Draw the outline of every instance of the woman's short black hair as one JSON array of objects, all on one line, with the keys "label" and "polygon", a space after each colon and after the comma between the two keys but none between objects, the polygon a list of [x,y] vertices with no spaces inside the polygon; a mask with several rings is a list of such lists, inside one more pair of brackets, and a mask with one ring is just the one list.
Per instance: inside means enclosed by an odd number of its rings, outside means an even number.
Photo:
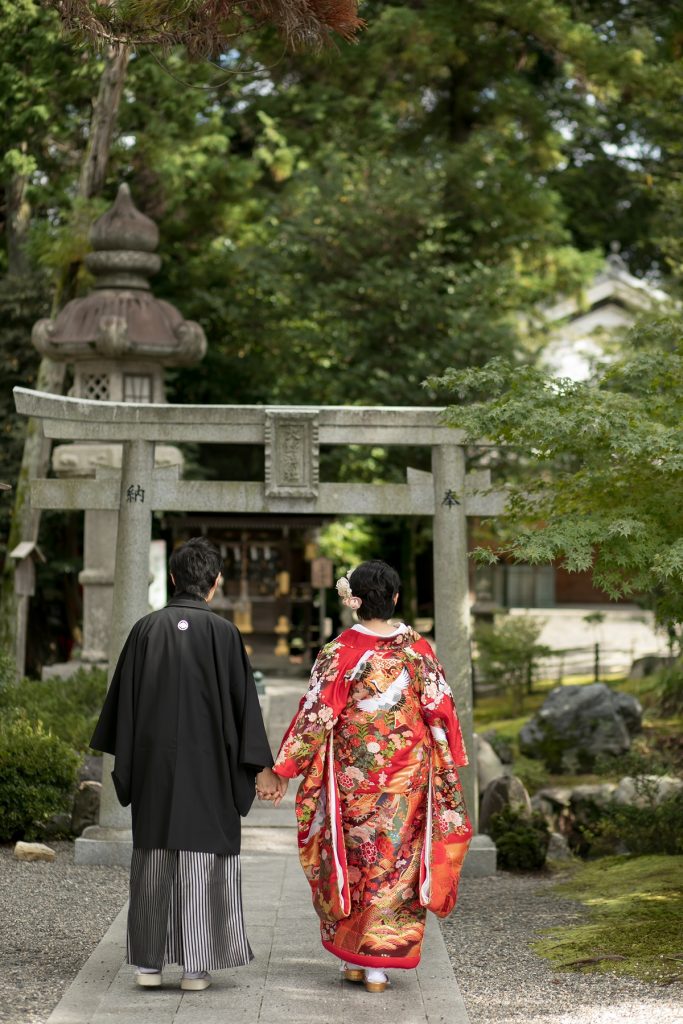
[{"label": "woman's short black hair", "polygon": [[394,611],[393,597],[400,589],[400,578],[396,570],[381,560],[370,560],[362,563],[354,569],[349,578],[352,594],[362,600],[362,604],[356,613],[360,619],[389,619]]},{"label": "woman's short black hair", "polygon": [[175,549],[172,553],[169,563],[169,570],[175,582],[175,594],[187,593],[204,598],[208,595],[223,567],[223,560],[217,548],[206,537],[194,537]]}]

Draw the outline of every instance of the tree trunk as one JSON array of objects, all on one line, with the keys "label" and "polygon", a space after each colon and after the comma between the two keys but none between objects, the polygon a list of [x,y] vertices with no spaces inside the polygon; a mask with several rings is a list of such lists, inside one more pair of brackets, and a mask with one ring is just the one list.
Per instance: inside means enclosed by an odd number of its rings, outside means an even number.
[{"label": "tree trunk", "polygon": [[[27,174],[16,171],[11,174],[7,189],[7,240],[8,276],[21,276],[27,274],[30,269],[29,261],[26,251],[26,243],[31,214],[31,210],[27,195],[28,183],[29,179]],[[19,147],[22,152],[26,154],[27,146],[25,142]]]},{"label": "tree trunk", "polygon": [[[81,169],[77,196],[87,200],[100,193],[103,187],[127,68],[129,51],[122,47],[110,47],[105,58],[105,65],[93,105],[88,141]],[[22,462],[16,486],[13,515],[8,544],[8,552],[23,540],[37,542],[40,526],[40,511],[31,508],[29,497],[31,479],[45,477],[49,468],[51,441],[44,438],[38,421],[28,420]],[[17,620],[18,605],[14,591],[14,561],[7,557],[0,592],[0,642],[9,650],[16,649],[17,637],[24,633]],[[38,390],[59,394],[63,391],[66,366],[44,357],[40,363],[36,386]],[[53,309],[56,314],[75,294],[79,265],[73,264],[66,268],[57,284]],[[23,675],[25,660],[25,651],[16,650],[17,673]],[[18,217],[17,225],[24,222]]]},{"label": "tree trunk", "polygon": [[[79,178],[78,197],[87,200],[101,193],[105,183],[107,169],[129,57],[128,48],[111,46],[107,51],[104,70],[100,80],[98,94],[94,101],[88,140]],[[80,262],[74,262],[65,268],[58,283],[55,294],[55,313],[75,296]]]}]

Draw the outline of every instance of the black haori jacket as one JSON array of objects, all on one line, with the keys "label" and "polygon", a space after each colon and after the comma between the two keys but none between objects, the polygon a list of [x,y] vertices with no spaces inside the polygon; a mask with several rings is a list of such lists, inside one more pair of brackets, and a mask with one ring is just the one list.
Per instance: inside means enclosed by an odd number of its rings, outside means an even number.
[{"label": "black haori jacket", "polygon": [[133,627],[121,654],[90,746],[115,756],[113,779],[120,804],[131,804],[134,847],[141,848],[177,849],[235,855],[240,849],[240,815],[247,815],[255,796],[255,774],[273,763],[251,670],[238,628],[212,612],[205,601],[186,593],[173,597],[165,608],[143,617]]}]

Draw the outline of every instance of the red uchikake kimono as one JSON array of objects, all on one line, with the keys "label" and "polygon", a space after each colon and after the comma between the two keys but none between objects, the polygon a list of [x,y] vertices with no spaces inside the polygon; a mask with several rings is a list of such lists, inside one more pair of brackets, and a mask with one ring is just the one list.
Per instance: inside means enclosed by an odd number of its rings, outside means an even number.
[{"label": "red uchikake kimono", "polygon": [[296,797],[299,854],[320,920],[323,947],[343,960],[364,967],[414,968],[419,964],[427,907],[439,916],[449,915],[455,904],[460,873],[472,833],[456,768],[468,764],[452,694],[430,644],[410,628],[390,638],[374,637],[350,628],[322,649],[312,670],[310,685],[284,738],[274,769],[282,777],[304,776]]}]

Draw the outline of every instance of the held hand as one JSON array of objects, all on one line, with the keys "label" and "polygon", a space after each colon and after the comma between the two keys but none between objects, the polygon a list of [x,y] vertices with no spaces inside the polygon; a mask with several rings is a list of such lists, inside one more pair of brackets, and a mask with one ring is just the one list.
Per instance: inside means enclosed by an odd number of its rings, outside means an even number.
[{"label": "held hand", "polygon": [[278,807],[287,792],[289,780],[280,776],[276,776],[278,785],[278,793],[273,799],[274,806]]},{"label": "held hand", "polygon": [[260,800],[274,800],[279,792],[278,778],[271,768],[265,768],[256,775],[256,788],[257,794]]}]

